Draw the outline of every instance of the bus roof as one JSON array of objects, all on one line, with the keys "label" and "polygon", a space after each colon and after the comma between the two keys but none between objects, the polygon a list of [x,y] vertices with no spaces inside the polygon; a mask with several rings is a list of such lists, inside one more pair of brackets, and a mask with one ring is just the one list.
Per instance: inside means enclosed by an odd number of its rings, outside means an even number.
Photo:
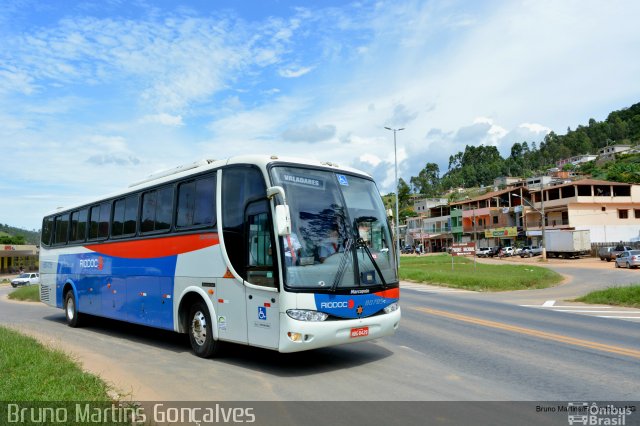
[{"label": "bus roof", "polygon": [[272,163],[284,163],[323,168],[328,168],[365,177],[372,178],[370,174],[354,168],[341,166],[333,162],[327,162],[294,157],[285,157],[274,155],[242,155],[220,160],[206,159],[155,172],[146,177],[131,184],[126,188],[116,192],[99,197],[95,197],[68,207],[62,207],[49,212],[44,216],[48,216],[71,210],[75,208],[95,203],[101,200],[106,200],[118,197],[123,195],[184,178],[191,175],[217,169],[228,165],[239,164],[253,164],[264,170]]}]

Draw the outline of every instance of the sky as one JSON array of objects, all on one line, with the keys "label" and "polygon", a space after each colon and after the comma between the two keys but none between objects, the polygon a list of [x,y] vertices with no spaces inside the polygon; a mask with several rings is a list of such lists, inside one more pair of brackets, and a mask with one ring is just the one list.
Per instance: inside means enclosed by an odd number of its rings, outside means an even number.
[{"label": "sky", "polygon": [[[469,145],[495,145],[506,158],[514,142],[540,142],[550,130],[561,135],[593,118],[601,122],[611,112],[640,102],[640,2],[633,0],[507,0],[503,1],[411,0],[294,0],[115,0],[81,1],[2,0],[0,7],[0,155],[3,172],[0,181],[0,222],[27,229],[40,229],[42,216],[55,209],[118,191],[152,173],[205,158],[221,159],[244,154],[286,155],[333,162],[361,169],[373,175],[382,194],[395,191],[394,166],[397,158],[398,176],[408,182],[429,162],[438,164],[442,174],[447,171],[449,158]],[[395,150],[393,134],[384,127],[398,128]]]}]

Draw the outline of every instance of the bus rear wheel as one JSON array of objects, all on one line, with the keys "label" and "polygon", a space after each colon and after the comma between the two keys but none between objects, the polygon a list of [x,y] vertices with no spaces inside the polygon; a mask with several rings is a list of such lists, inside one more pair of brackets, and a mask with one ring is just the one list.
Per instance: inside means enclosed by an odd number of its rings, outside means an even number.
[{"label": "bus rear wheel", "polygon": [[214,355],[218,350],[218,345],[213,336],[213,325],[208,308],[203,302],[198,301],[191,307],[189,316],[188,331],[191,347],[196,355],[203,358],[208,358]]},{"label": "bus rear wheel", "polygon": [[64,307],[67,325],[74,328],[80,326],[80,315],[77,308],[77,304],[76,299],[72,290],[69,290],[65,296]]}]

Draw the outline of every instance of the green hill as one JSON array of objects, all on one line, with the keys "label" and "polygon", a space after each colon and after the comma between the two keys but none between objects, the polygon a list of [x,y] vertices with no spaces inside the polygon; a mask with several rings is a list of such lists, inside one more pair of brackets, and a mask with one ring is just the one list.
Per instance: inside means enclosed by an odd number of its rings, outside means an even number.
[{"label": "green hill", "polygon": [[0,244],[13,244],[20,245],[24,244],[39,245],[40,235],[38,231],[31,231],[19,228],[13,227],[7,224],[0,224]]}]

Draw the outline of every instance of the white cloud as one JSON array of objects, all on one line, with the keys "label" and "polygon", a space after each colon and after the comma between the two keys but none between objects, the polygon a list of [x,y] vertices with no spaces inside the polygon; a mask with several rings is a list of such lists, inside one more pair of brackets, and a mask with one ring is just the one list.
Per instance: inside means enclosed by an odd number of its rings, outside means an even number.
[{"label": "white cloud", "polygon": [[547,127],[540,124],[532,123],[521,123],[519,127],[530,131],[536,133],[541,133],[545,134],[550,133],[551,129]]},{"label": "white cloud", "polygon": [[161,114],[147,115],[143,117],[139,120],[143,123],[154,123],[163,125],[168,126],[179,127],[184,125],[181,115],[172,115],[165,113],[159,113]]},{"label": "white cloud", "polygon": [[308,73],[313,70],[313,67],[289,67],[291,68],[287,68],[281,69],[279,71],[279,75],[285,78],[295,78],[300,77]]},{"label": "white cloud", "polygon": [[10,65],[7,69],[0,69],[0,93],[5,92],[16,92],[28,95],[32,94],[36,89],[33,79],[26,73]]},{"label": "white cloud", "polygon": [[359,161],[373,165],[374,167],[380,164],[382,161],[379,157],[375,155],[370,153],[368,153],[361,155],[358,159]]},{"label": "white cloud", "polygon": [[326,125],[320,126],[316,124],[308,124],[299,126],[291,127],[285,130],[282,135],[283,140],[291,142],[304,142],[313,143],[325,141],[332,138],[336,132],[336,127],[332,125]]},{"label": "white cloud", "polygon": [[101,166],[109,164],[113,164],[122,166],[127,165],[136,165],[140,164],[140,160],[136,157],[119,154],[108,153],[106,154],[99,154],[93,155],[87,159],[88,163],[96,165]]}]

